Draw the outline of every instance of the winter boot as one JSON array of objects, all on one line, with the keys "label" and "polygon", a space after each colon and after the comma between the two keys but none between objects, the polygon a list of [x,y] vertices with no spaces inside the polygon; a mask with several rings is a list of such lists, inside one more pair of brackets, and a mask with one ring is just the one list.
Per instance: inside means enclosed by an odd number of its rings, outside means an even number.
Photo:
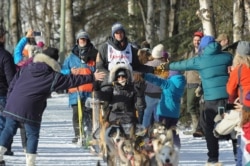
[{"label": "winter boot", "polygon": [[4,154],[7,150],[8,149],[2,146],[0,146],[0,166],[5,166],[5,161],[3,159]]},{"label": "winter boot", "polygon": [[191,130],[187,131],[184,131],[183,134],[187,135],[191,135],[195,132],[198,125],[198,119],[196,115],[194,114],[191,115],[192,122],[192,126]]},{"label": "winter boot", "polygon": [[37,154],[36,156],[36,154],[32,154],[26,153],[26,166],[35,166],[35,162]]},{"label": "winter boot", "polygon": [[7,148],[7,151],[3,154],[6,155],[13,156],[14,154],[12,151],[12,147],[13,139],[12,139],[9,144],[6,148]]},{"label": "winter boot", "polygon": [[223,166],[222,163],[218,162],[214,163],[208,162],[204,165],[207,166]]}]

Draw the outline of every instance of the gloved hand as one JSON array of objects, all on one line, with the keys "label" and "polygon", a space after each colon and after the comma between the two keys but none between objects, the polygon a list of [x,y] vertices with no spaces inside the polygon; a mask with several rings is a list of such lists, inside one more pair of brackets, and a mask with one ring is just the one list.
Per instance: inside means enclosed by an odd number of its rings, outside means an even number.
[{"label": "gloved hand", "polygon": [[169,61],[167,62],[165,62],[156,67],[155,66],[155,70],[169,70]]}]

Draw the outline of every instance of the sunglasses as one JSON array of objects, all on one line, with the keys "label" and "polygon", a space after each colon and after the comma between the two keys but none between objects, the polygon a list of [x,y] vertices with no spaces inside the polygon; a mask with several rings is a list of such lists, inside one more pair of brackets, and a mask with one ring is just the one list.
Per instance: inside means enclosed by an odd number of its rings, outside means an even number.
[{"label": "sunglasses", "polygon": [[122,75],[118,76],[116,77],[118,78],[126,78],[126,76]]}]

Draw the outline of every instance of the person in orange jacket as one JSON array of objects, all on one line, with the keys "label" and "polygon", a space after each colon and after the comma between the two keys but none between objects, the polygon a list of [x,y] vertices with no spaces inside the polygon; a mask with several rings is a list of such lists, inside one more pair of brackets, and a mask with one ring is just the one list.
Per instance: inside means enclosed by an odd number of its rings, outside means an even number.
[{"label": "person in orange jacket", "polygon": [[[73,48],[70,54],[65,60],[62,66],[61,74],[62,73],[66,75],[69,74],[82,75],[89,74],[95,71],[95,62],[96,56],[98,51],[97,50],[91,42],[90,39],[89,35],[86,31],[82,30],[80,30],[76,37],[76,44]],[[69,105],[72,107],[73,113],[72,119],[74,132],[75,135],[73,139],[72,138],[72,143],[77,143],[79,138],[80,138],[80,129],[79,124],[77,98],[78,100],[78,91],[80,96],[82,104],[82,111],[86,113],[85,102],[88,97],[91,97],[91,93],[93,89],[93,85],[94,84],[90,83],[89,84],[85,84],[80,86],[68,89],[69,97]],[[89,129],[90,128],[91,128],[90,124],[87,124]],[[82,122],[84,122],[88,119],[84,119],[84,121]],[[83,116],[84,118],[88,116]]]}]

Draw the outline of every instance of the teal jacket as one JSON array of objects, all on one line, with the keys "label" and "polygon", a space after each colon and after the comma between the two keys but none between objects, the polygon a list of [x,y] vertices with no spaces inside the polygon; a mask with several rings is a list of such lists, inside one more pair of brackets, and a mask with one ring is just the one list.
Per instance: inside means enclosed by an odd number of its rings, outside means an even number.
[{"label": "teal jacket", "polygon": [[167,79],[160,78],[150,73],[145,73],[144,75],[144,79],[149,82],[155,85],[160,87],[162,90],[160,101],[157,106],[156,113],[159,116],[161,116],[173,118],[179,118],[180,114],[180,108],[181,98],[184,92],[185,87],[186,83],[185,77],[182,75],[174,75],[170,77]]},{"label": "teal jacket", "polygon": [[208,100],[227,99],[228,95],[226,89],[226,84],[229,78],[228,67],[232,65],[233,56],[230,53],[221,51],[221,47],[219,43],[215,42],[212,42],[204,48],[203,52],[198,56],[193,58],[182,61],[170,63],[169,65],[169,69],[172,70],[182,70],[180,71],[189,70],[196,70],[198,71],[201,78],[203,90],[204,92],[204,100]]}]

